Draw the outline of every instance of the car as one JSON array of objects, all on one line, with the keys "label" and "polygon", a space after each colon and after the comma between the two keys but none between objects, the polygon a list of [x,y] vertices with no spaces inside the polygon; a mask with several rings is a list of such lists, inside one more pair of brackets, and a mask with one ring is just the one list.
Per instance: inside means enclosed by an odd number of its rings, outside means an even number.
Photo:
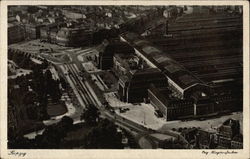
[{"label": "car", "polygon": [[126,111],[127,111],[131,110],[128,108],[123,109]]},{"label": "car", "polygon": [[154,115],[158,117],[159,117],[158,113],[156,112],[154,112]]},{"label": "car", "polygon": [[[155,114],[157,117],[162,118],[163,116],[163,115],[160,110],[155,110]],[[156,115],[156,114],[157,114],[158,115]]]}]

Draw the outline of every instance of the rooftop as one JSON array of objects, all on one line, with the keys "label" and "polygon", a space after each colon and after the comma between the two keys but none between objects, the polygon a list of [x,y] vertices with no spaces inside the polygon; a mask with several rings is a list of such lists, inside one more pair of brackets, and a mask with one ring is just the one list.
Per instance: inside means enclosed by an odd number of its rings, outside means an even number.
[{"label": "rooftop", "polygon": [[228,126],[232,126],[236,125],[238,121],[231,118],[230,118],[224,122],[223,125]]},{"label": "rooftop", "polygon": [[114,57],[115,57],[117,61],[119,61],[122,66],[123,67],[128,70],[133,70],[138,69],[139,59],[137,56],[129,54],[130,55],[124,54],[115,54]]},{"label": "rooftop", "polygon": [[173,37],[167,39],[164,35],[166,30],[164,23],[151,30],[151,35],[145,37],[157,47],[161,48],[162,52],[179,63],[194,75],[205,83],[209,84],[213,82],[213,81],[233,79],[242,79],[243,76],[241,72],[242,68],[241,64],[243,59],[242,57],[243,53],[242,44],[243,42],[242,15],[238,14],[230,14],[226,12],[221,13],[185,14],[179,17],[173,22],[169,22],[168,30],[168,34]]},{"label": "rooftop", "polygon": [[136,34],[132,33],[127,33],[122,35],[122,37],[126,39],[129,43],[142,53],[145,56],[154,64],[159,68],[173,81],[183,90],[193,85],[198,83],[202,83],[203,85],[203,82],[196,77],[190,72],[183,67],[183,66],[163,52],[159,49],[155,47],[148,41],[143,39]]}]

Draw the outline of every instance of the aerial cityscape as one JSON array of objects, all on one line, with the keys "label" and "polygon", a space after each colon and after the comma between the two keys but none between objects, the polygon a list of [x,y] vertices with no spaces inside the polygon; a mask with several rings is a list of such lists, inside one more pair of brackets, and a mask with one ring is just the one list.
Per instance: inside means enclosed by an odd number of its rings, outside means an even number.
[{"label": "aerial cityscape", "polygon": [[193,6],[179,5],[173,6],[113,5],[76,5],[55,6],[49,5],[10,5],[8,9],[8,121],[8,149],[15,149],[243,149],[243,6]]}]

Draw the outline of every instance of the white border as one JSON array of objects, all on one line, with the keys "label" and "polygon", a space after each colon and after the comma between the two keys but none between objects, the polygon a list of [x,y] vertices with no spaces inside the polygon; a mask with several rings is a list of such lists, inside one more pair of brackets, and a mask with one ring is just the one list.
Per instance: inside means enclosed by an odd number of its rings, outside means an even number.
[{"label": "white border", "polygon": [[[244,109],[243,122],[244,128],[243,132],[244,136],[244,150],[234,150],[239,153],[232,155],[206,155],[202,154],[202,150],[86,150],[82,149],[72,150],[17,150],[20,152],[26,152],[27,154],[24,158],[77,158],[84,158],[88,159],[103,158],[107,158],[111,159],[115,158],[133,158],[137,159],[141,158],[146,159],[152,158],[156,159],[173,158],[212,158],[217,159],[226,158],[245,159],[249,158],[249,77],[250,79],[249,72],[249,3],[246,1],[83,1],[14,1],[0,1],[1,6],[0,10],[1,12],[0,17],[1,21],[0,28],[0,33],[1,37],[0,42],[0,108],[1,113],[0,118],[1,132],[0,130],[1,140],[0,148],[1,148],[0,158],[21,158],[23,157],[12,157],[7,154],[11,151],[7,149],[7,5],[244,5],[243,10],[244,15],[243,24],[243,28],[244,35],[243,40],[244,48],[243,46],[244,58],[243,62],[244,66],[244,104],[243,111]],[[227,150],[220,150],[224,152]],[[219,151],[217,148],[215,151]]]}]

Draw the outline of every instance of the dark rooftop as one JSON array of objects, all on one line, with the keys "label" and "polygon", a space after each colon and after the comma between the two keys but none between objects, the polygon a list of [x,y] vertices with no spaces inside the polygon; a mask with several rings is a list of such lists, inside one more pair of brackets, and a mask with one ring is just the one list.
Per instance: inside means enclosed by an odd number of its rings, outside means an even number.
[{"label": "dark rooftop", "polygon": [[122,35],[130,44],[138,50],[145,56],[155,65],[162,70],[163,74],[164,73],[178,85],[181,89],[185,89],[195,84],[200,83],[204,83],[193,75],[180,64],[176,61],[162,52],[161,50],[155,47],[148,41],[141,38],[137,35],[132,33],[128,33],[123,35]]}]

